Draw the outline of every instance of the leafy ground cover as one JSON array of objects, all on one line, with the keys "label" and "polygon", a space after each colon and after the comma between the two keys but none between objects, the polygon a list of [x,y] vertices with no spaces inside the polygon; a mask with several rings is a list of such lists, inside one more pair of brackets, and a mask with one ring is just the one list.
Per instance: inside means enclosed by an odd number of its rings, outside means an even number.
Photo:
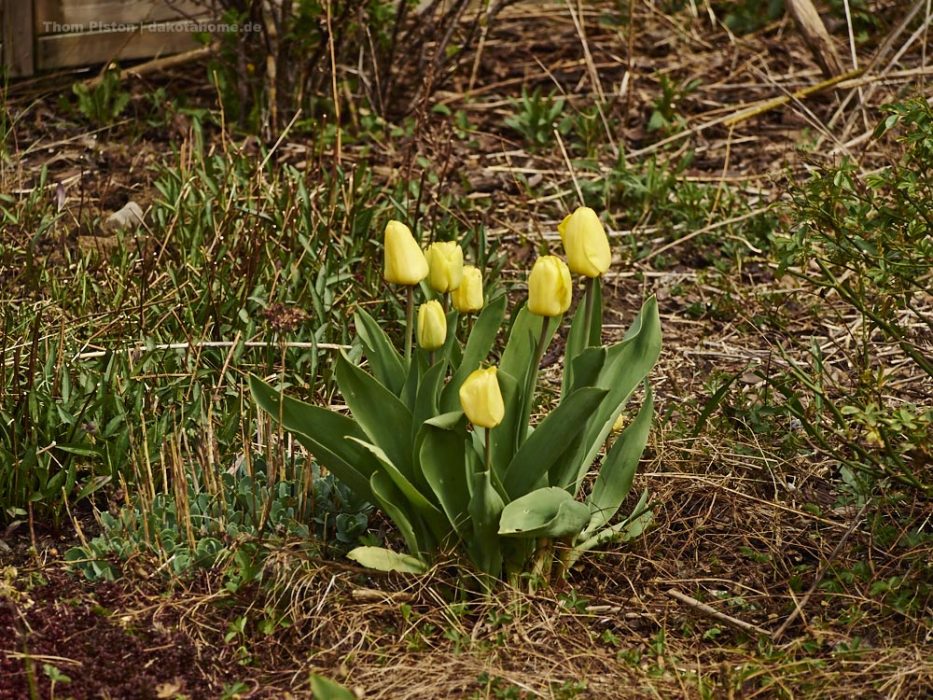
[{"label": "leafy ground cover", "polygon": [[[273,115],[259,77],[238,93],[230,46],[206,63],[71,89],[75,75],[10,84],[3,92],[0,165],[0,417],[0,697],[310,697],[312,672],[340,681],[363,697],[920,697],[933,688],[931,644],[930,297],[933,117],[923,92],[928,73],[922,3],[827,3],[827,23],[842,47],[851,42],[864,74],[806,98],[793,93],[822,77],[779,3],[760,14],[748,3],[586,3],[585,7],[519,1],[476,24],[472,13],[451,14],[452,38],[432,40],[388,72],[361,73],[354,53],[335,50],[335,82],[314,78],[315,104],[291,105],[280,92]],[[249,401],[249,373],[282,383],[302,399],[342,408],[332,375],[334,351],[344,346],[355,357],[351,312],[362,307],[397,334],[406,310],[381,288],[381,232],[387,218],[404,218],[427,239],[460,240],[497,286],[518,301],[530,260],[560,247],[555,225],[580,202],[603,212],[616,258],[605,284],[606,336],[618,339],[649,293],[658,297],[665,346],[651,377],[657,416],[633,493],[650,489],[655,525],[635,541],[587,557],[565,586],[480,598],[459,591],[452,566],[438,566],[425,577],[376,576],[342,557],[356,543],[398,544],[398,536],[377,511],[355,501]],[[143,227],[114,233],[100,223],[132,199],[146,211]],[[558,394],[562,348],[559,338],[542,371]],[[790,94],[785,103],[751,116],[747,105]],[[401,17],[398,39],[419,21]]]}]

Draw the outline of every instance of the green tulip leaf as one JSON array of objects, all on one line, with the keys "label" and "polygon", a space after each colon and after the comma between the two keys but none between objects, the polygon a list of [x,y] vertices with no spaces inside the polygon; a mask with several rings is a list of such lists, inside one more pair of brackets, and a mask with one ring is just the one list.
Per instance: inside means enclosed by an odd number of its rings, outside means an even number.
[{"label": "green tulip leaf", "polygon": [[602,297],[600,279],[596,278],[592,281],[593,309],[590,328],[586,327],[585,296],[579,303],[573,317],[565,346],[564,358],[565,368],[562,380],[562,397],[568,395],[572,387],[581,385],[576,382],[576,360],[588,347],[599,347],[601,343],[602,313]]},{"label": "green tulip leaf", "polygon": [[561,317],[548,318],[532,314],[527,308],[527,303],[519,312],[514,322],[498,368],[517,380],[520,391],[518,398],[518,414],[512,427],[515,431],[515,441],[514,445],[516,449],[526,440],[530,414],[533,406],[539,368],[533,365],[535,351],[542,333],[542,325],[546,324],[544,340],[545,349],[549,346],[555,332],[560,325]]},{"label": "green tulip leaf", "polygon": [[413,411],[422,374],[422,364],[424,364],[421,352],[416,349],[415,350],[409,364],[404,384],[399,398],[403,404],[409,411]]},{"label": "green tulip leaf", "polygon": [[424,423],[441,429],[448,430],[455,428],[462,421],[464,414],[462,411],[458,410],[442,414],[425,421]]},{"label": "green tulip leaf", "polygon": [[467,478],[467,467],[466,450],[472,448],[467,442],[466,430],[447,430],[424,424],[418,459],[421,470],[453,528],[465,540],[468,536],[466,529],[470,496]]},{"label": "green tulip leaf", "polygon": [[504,503],[499,493],[493,485],[490,470],[472,474],[472,494],[469,506],[469,511],[473,524],[473,537],[468,546],[471,558],[481,571],[493,577],[499,577],[502,569],[502,553],[497,532]]},{"label": "green tulip leaf", "polygon": [[522,411],[521,400],[521,389],[516,379],[511,375],[500,369],[496,375],[503,398],[505,410],[503,421],[491,431],[492,439],[492,464],[501,480],[505,468],[511,461],[516,453],[517,447],[516,435],[520,424]]},{"label": "green tulip leaf", "polygon": [[560,323],[560,317],[548,318],[532,314],[527,308],[527,304],[522,306],[514,320],[508,339],[499,364],[499,369],[517,378],[522,378],[531,364],[537,343],[541,333],[542,321],[548,321],[548,331],[545,342],[549,344],[552,337]]},{"label": "green tulip leaf", "polygon": [[568,395],[571,388],[574,384],[574,379],[576,360],[585,347],[587,336],[585,327],[585,306],[582,300],[578,305],[573,316],[565,345],[564,358],[564,368],[561,393],[562,397]]},{"label": "green tulip leaf", "polygon": [[642,494],[630,517],[610,527],[604,529],[591,536],[584,535],[585,539],[572,549],[567,565],[568,570],[576,562],[583,553],[596,547],[613,542],[624,542],[629,541],[643,534],[653,522],[653,512],[647,505],[648,492],[646,489]]},{"label": "green tulip leaf", "polygon": [[421,560],[411,555],[398,553],[385,548],[372,546],[359,546],[348,552],[347,557],[367,568],[381,571],[420,574],[425,573],[428,569],[427,565]]},{"label": "green tulip leaf", "polygon": [[[444,345],[437,351],[439,360],[441,358],[447,361],[453,366],[451,359],[454,354],[454,347],[456,347],[456,353],[459,354],[460,346],[457,337],[456,330],[458,326],[459,312],[455,309],[450,309],[446,314],[447,332]],[[457,362],[462,361],[462,357],[458,357]]]},{"label": "green tulip leaf", "polygon": [[453,411],[459,407],[459,389],[469,374],[478,369],[489,354],[493,346],[504,316],[507,300],[507,296],[503,295],[489,302],[478,316],[467,341],[462,358],[450,381],[443,391],[440,406],[441,411]]},{"label": "green tulip leaf", "polygon": [[350,440],[358,442],[376,456],[385,472],[413,508],[423,519],[430,529],[433,536],[438,542],[444,541],[449,534],[451,529],[443,513],[406,477],[388,457],[384,451],[377,446],[351,437]]},{"label": "green tulip leaf", "polygon": [[386,472],[378,471],[371,476],[370,483],[371,490],[375,500],[396,526],[401,534],[410,552],[419,553],[428,551],[430,544],[429,539],[423,531],[420,535],[415,529],[414,522],[418,522],[417,516],[411,505]]},{"label": "green tulip leaf", "polygon": [[653,418],[653,397],[650,388],[646,386],[646,396],[641,408],[633,421],[617,438],[605,456],[588,502],[592,515],[586,532],[591,532],[605,525],[613,516],[629,493],[639,461],[646,445]]},{"label": "green tulip leaf", "polygon": [[311,673],[309,677],[309,683],[314,700],[356,700],[356,695],[345,687],[331,680],[319,675]]},{"label": "green tulip leaf", "polygon": [[513,498],[517,498],[536,486],[542,478],[546,476],[554,463],[563,458],[565,449],[585,427],[587,419],[600,404],[608,390],[589,387],[574,392],[542,421],[521,446],[504,473],[503,480],[507,493]]},{"label": "green tulip leaf", "polygon": [[394,394],[398,396],[404,384],[406,374],[404,360],[394,346],[381,326],[363,309],[358,309],[355,314],[354,320],[357,333],[363,344],[374,375],[380,382]]},{"label": "green tulip leaf", "polygon": [[580,448],[580,456],[566,461],[551,473],[550,483],[566,488],[571,493],[577,493],[584,477],[606,440],[616,419],[634,390],[647,376],[659,356],[661,344],[660,321],[656,300],[653,296],[646,301],[623,341],[608,348],[608,356],[595,385],[610,391],[588,422]]},{"label": "green tulip leaf", "polygon": [[366,438],[365,434],[354,420],[339,413],[286,396],[255,376],[250,376],[249,383],[251,393],[258,406],[277,421],[314,455],[315,459],[363,499],[372,500],[369,477],[379,468],[377,460],[364,448],[346,439],[347,437]]},{"label": "green tulip leaf", "polygon": [[507,504],[503,510],[500,520],[498,535],[506,537],[543,537],[556,538],[579,534],[590,518],[590,512],[586,505],[575,500],[566,490],[555,487],[546,487],[534,491]]},{"label": "green tulip leaf", "polygon": [[427,370],[422,379],[418,389],[414,407],[412,426],[414,433],[412,437],[414,438],[424,422],[436,416],[438,412],[438,398],[439,388],[445,374],[447,365],[446,360],[439,360]]},{"label": "green tulip leaf", "polygon": [[584,387],[597,385],[600,373],[603,369],[608,358],[608,351],[605,346],[586,348],[572,360],[574,381],[571,386],[571,391]]},{"label": "green tulip leaf", "polygon": [[372,376],[355,365],[341,352],[338,356],[335,373],[337,383],[352,414],[372,443],[382,449],[394,465],[410,480],[413,475],[411,450],[412,420],[411,413],[400,400]]}]

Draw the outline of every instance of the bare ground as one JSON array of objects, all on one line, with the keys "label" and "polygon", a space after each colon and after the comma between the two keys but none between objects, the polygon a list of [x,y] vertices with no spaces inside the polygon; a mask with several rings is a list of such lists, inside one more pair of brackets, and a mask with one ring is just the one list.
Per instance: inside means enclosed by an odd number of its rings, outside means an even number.
[{"label": "bare ground", "polygon": [[[774,278],[772,263],[752,250],[731,289],[709,267],[713,255],[698,238],[664,250],[674,263],[655,269],[651,258],[672,240],[648,211],[639,225],[614,230],[625,252],[634,238],[642,261],[624,260],[610,283],[610,333],[620,333],[646,293],[658,293],[666,348],[653,377],[661,423],[653,435],[635,489],[649,488],[656,504],[654,529],[638,541],[589,558],[564,589],[460,603],[442,566],[428,579],[375,578],[338,562],[305,561],[293,551],[278,551],[267,563],[268,590],[227,595],[210,574],[165,588],[141,563],[117,584],[93,585],[68,575],[50,547],[63,544],[40,536],[37,556],[18,555],[19,573],[0,612],[0,698],[27,697],[31,673],[41,698],[51,694],[41,663],[52,662],[73,680],[56,691],[74,697],[207,697],[238,680],[248,697],[308,696],[307,672],[319,671],[375,698],[456,697],[923,697],[933,692],[930,600],[920,601],[918,615],[900,613],[872,593],[873,582],[915,574],[929,554],[905,545],[875,545],[871,524],[856,507],[838,507],[836,464],[813,449],[786,455],[777,440],[762,444],[739,400],[733,403],[730,431],[721,424],[695,438],[688,433],[707,397],[710,374],[769,368],[781,361],[774,349],[784,334],[814,337],[832,350],[845,334],[828,313],[820,324],[806,310],[813,293]],[[392,144],[374,157],[387,182],[425,155],[442,175],[440,184],[489,198],[483,221],[512,254],[505,276],[519,277],[522,258],[554,237],[555,202],[574,202],[574,176],[558,147],[529,154],[501,122],[523,86],[557,86],[574,104],[603,93],[605,110],[627,110],[622,131],[610,134],[632,160],[689,148],[697,155],[682,180],[728,183],[764,206],[780,198],[787,184],[818,164],[851,152],[869,167],[876,147],[868,138],[880,103],[926,80],[918,42],[884,73],[890,54],[863,81],[785,105],[730,127],[716,122],[754,101],[782,95],[819,80],[818,70],[788,21],[779,21],[750,36],[731,37],[718,28],[639,5],[629,74],[626,30],[597,24],[599,10],[587,10],[584,42],[565,7],[521,4],[502,13],[483,50],[477,84],[468,92],[469,74],[456,76],[432,99],[466,112],[477,129],[477,149],[450,142],[449,122],[425,112],[411,143]],[[146,203],[149,170],[166,146],[189,137],[182,117],[174,134],[148,133],[135,145],[75,133],[71,123],[57,116],[47,83],[11,93],[21,105],[41,99],[15,131],[23,182],[44,162],[52,178],[81,193],[79,207],[110,212],[130,197]],[[687,121],[664,148],[645,128],[663,75],[680,82],[699,77],[701,84],[677,106]],[[269,605],[289,610],[290,627],[225,641],[229,623],[242,616],[258,618]],[[773,634],[791,614],[797,615],[780,639],[759,639],[677,600],[671,589],[704,600],[721,612]],[[187,70],[132,84],[140,95],[158,83],[207,98],[209,91]],[[279,160],[299,163],[307,157],[307,144],[286,141],[278,151]],[[929,503],[918,500],[900,506],[905,522],[929,519]],[[777,306],[791,319],[783,330],[755,322]],[[833,575],[867,561],[873,580],[843,580]],[[761,380],[749,374],[736,384],[739,395],[759,396]],[[689,313],[692,305],[731,301],[727,314]],[[839,587],[809,594],[816,576],[833,576]],[[882,3],[889,32],[896,24],[896,7]],[[903,390],[922,397],[930,388],[904,382]],[[22,553],[29,533],[9,535]],[[865,103],[843,102],[859,86]],[[66,245],[78,245],[84,232],[76,227]],[[861,58],[866,63],[881,42],[873,43]],[[546,183],[531,194],[526,179]],[[713,211],[711,227],[730,213]],[[344,159],[365,158],[349,146]]]}]

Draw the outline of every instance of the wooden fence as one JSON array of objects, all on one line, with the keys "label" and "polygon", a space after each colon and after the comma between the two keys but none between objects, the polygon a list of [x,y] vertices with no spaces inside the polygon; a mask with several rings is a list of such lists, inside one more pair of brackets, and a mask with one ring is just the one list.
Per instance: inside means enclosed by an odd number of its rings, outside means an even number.
[{"label": "wooden fence", "polygon": [[196,23],[209,20],[210,16],[202,2],[195,0],[0,0],[0,55],[3,67],[10,77],[28,76],[41,71],[105,63],[110,61],[146,58],[180,52],[198,46],[191,32]]}]

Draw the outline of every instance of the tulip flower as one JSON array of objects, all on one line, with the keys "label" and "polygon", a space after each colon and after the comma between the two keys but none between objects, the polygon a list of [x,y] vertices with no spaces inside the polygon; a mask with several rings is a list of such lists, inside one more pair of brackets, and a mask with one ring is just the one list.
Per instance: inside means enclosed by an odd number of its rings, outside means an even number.
[{"label": "tulip flower", "polygon": [[595,211],[587,207],[579,207],[559,224],[558,228],[567,257],[570,270],[586,278],[584,312],[586,346],[590,344],[591,339],[600,335],[600,322],[594,327],[593,312],[594,298],[599,290],[593,288],[598,285],[600,276],[607,271],[611,263],[611,252],[605,230]]},{"label": "tulip flower", "polygon": [[572,293],[572,284],[568,267],[559,257],[548,255],[537,258],[528,279],[528,310],[534,314],[547,317],[554,317],[559,316],[566,312],[570,306]]},{"label": "tulip flower", "polygon": [[611,253],[607,235],[601,222],[594,210],[588,207],[579,207],[559,224],[558,228],[571,272],[590,278],[598,277],[608,270],[611,263]]},{"label": "tulip flower", "polygon": [[385,247],[384,270],[384,277],[388,282],[407,286],[413,286],[418,284],[429,274],[429,268],[424,254],[407,226],[401,222],[393,220],[388,223],[385,229],[384,243]]},{"label": "tulip flower", "polygon": [[475,313],[481,310],[484,304],[482,275],[480,269],[467,264],[463,269],[463,275],[460,284],[451,294],[451,298],[454,308],[459,312],[464,314]]},{"label": "tulip flower", "polygon": [[405,358],[409,360],[411,353],[411,341],[414,316],[414,286],[419,284],[429,273],[429,268],[423,252],[406,225],[396,220],[392,220],[386,225],[384,236],[384,279],[391,283],[407,286],[405,341]]},{"label": "tulip flower", "polygon": [[570,306],[572,294],[572,283],[568,267],[560,258],[550,255],[538,257],[534,264],[528,278],[528,301],[527,308],[530,313],[542,316],[540,332],[535,348],[532,364],[527,375],[522,401],[523,405],[521,415],[527,416],[533,401],[534,390],[537,382],[538,369],[549,341],[549,318],[559,316],[566,312]]},{"label": "tulip flower", "polygon": [[442,294],[455,290],[460,286],[463,273],[463,252],[459,244],[455,242],[434,242],[427,250],[425,255],[429,268],[428,281],[433,290]]},{"label": "tulip flower", "polygon": [[476,370],[469,375],[459,389],[459,399],[464,412],[470,421],[476,426],[491,429],[498,425],[504,418],[504,404],[497,377],[497,367]]},{"label": "tulip flower", "polygon": [[421,305],[418,314],[418,344],[423,350],[433,351],[442,347],[446,343],[447,329],[446,315],[440,303],[436,300],[431,300]]}]

